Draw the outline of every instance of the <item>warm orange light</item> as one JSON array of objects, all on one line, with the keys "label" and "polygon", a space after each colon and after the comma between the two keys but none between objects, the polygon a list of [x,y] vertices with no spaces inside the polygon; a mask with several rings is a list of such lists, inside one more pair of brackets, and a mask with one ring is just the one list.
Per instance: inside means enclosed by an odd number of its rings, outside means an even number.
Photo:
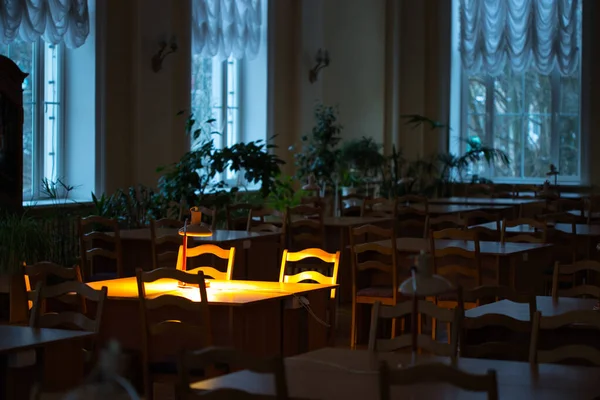
[{"label": "warm orange light", "polygon": [[212,236],[212,232],[207,226],[203,225],[201,221],[202,214],[197,206],[190,208],[191,218],[191,223],[187,227],[187,231],[185,226],[179,230],[179,234],[183,236],[187,235],[191,237],[208,237]]}]

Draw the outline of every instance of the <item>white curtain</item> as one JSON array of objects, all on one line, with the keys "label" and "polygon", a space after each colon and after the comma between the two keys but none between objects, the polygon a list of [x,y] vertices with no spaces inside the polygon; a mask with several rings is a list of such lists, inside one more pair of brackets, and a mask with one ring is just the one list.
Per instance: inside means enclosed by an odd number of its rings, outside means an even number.
[{"label": "white curtain", "polygon": [[25,41],[37,41],[41,35],[46,42],[57,44],[64,40],[65,44],[71,48],[77,48],[84,44],[89,32],[89,16],[87,0],[0,0],[0,42],[8,44],[19,37]]},{"label": "white curtain", "polygon": [[244,57],[254,58],[259,51],[261,35],[261,0],[192,0],[192,52],[206,57],[218,56],[224,60],[231,55],[238,60]]},{"label": "white curtain", "polygon": [[472,73],[483,72],[494,76],[502,73],[507,61],[515,72],[522,72],[531,67],[535,68],[539,73],[549,75],[556,66],[562,75],[570,75],[577,70],[580,56],[581,17],[580,0],[460,0],[460,50],[464,69]]}]

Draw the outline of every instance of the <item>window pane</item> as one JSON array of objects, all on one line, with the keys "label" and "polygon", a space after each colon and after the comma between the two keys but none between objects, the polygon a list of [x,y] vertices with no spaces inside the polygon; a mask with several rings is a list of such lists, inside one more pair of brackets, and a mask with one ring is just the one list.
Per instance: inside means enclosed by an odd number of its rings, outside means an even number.
[{"label": "window pane", "polygon": [[0,44],[0,54],[4,55],[11,59],[25,72],[29,74],[23,82],[24,121],[23,130],[23,196],[24,200],[31,200],[34,194],[33,190],[34,172],[33,166],[34,162],[34,151],[35,139],[34,135],[35,125],[35,106],[36,98],[34,90],[35,74],[35,43],[23,42],[17,40],[8,45],[4,45]]},{"label": "window pane", "polygon": [[561,92],[559,112],[563,113],[574,114],[578,114],[580,106],[580,81],[578,76],[576,77],[560,77]]},{"label": "window pane", "polygon": [[508,67],[503,74],[494,78],[494,111],[499,114],[513,114],[522,112],[523,102],[523,91],[522,76],[514,74]]},{"label": "window pane", "polygon": [[511,162],[508,167],[498,163],[494,167],[494,175],[500,177],[521,177],[522,163],[522,116],[512,116],[496,115],[494,122],[494,138],[493,147],[503,151],[507,154]]},{"label": "window pane", "polygon": [[43,156],[44,164],[44,178],[51,182],[55,182],[59,178],[58,173],[59,141],[60,108],[59,95],[59,79],[58,68],[59,46],[48,44],[44,44],[44,98],[45,102],[44,107],[44,145],[44,152]]},{"label": "window pane", "polygon": [[468,105],[469,109],[467,111],[474,114],[481,114],[486,112],[486,76],[469,76],[468,80],[469,82],[468,90],[469,90],[468,97],[469,95]]},{"label": "window pane", "polygon": [[[216,66],[213,66],[213,59],[203,58],[198,55],[194,55],[192,59],[191,110],[198,124],[195,128],[200,127],[206,121],[210,119],[216,119],[214,126],[216,130],[220,127],[221,105],[221,98],[220,85],[215,89],[213,82],[219,82],[221,78],[220,63],[215,62]],[[216,142],[220,141],[220,137],[214,137]],[[199,143],[192,143],[193,148]]]},{"label": "window pane", "polygon": [[546,114],[551,113],[552,99],[552,90],[550,77],[541,75],[536,72],[527,72],[525,75],[525,108],[524,112],[530,114]]},{"label": "window pane", "polygon": [[551,115],[532,115],[526,120],[525,133],[525,165],[524,176],[527,178],[546,178],[546,173],[549,169],[549,165],[552,163],[551,150]]},{"label": "window pane", "polygon": [[579,116],[559,116],[558,124],[560,132],[559,163],[559,168],[560,176],[579,176]]}]

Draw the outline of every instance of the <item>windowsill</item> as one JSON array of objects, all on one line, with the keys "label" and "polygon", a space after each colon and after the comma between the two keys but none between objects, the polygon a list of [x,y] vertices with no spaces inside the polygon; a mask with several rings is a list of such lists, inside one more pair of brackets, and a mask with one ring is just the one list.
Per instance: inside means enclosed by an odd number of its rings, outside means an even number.
[{"label": "windowsill", "polygon": [[23,201],[23,207],[37,208],[41,208],[62,207],[69,207],[86,206],[92,204],[91,199],[62,199],[58,200],[50,199],[38,199],[40,200]]}]

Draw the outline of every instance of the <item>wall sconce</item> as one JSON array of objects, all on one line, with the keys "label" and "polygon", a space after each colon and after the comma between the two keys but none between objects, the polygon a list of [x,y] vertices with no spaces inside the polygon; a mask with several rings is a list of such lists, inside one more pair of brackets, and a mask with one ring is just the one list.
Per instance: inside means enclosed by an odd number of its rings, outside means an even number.
[{"label": "wall sconce", "polygon": [[177,51],[178,47],[175,38],[172,38],[170,46],[165,41],[159,42],[159,49],[157,53],[153,56],[151,60],[152,70],[156,73],[162,69],[162,65],[163,61],[168,55],[173,53]]},{"label": "wall sconce", "polygon": [[311,84],[317,81],[319,72],[324,68],[328,66],[330,62],[329,54],[327,50],[323,50],[319,48],[316,55],[316,64],[309,72],[309,81]]}]

